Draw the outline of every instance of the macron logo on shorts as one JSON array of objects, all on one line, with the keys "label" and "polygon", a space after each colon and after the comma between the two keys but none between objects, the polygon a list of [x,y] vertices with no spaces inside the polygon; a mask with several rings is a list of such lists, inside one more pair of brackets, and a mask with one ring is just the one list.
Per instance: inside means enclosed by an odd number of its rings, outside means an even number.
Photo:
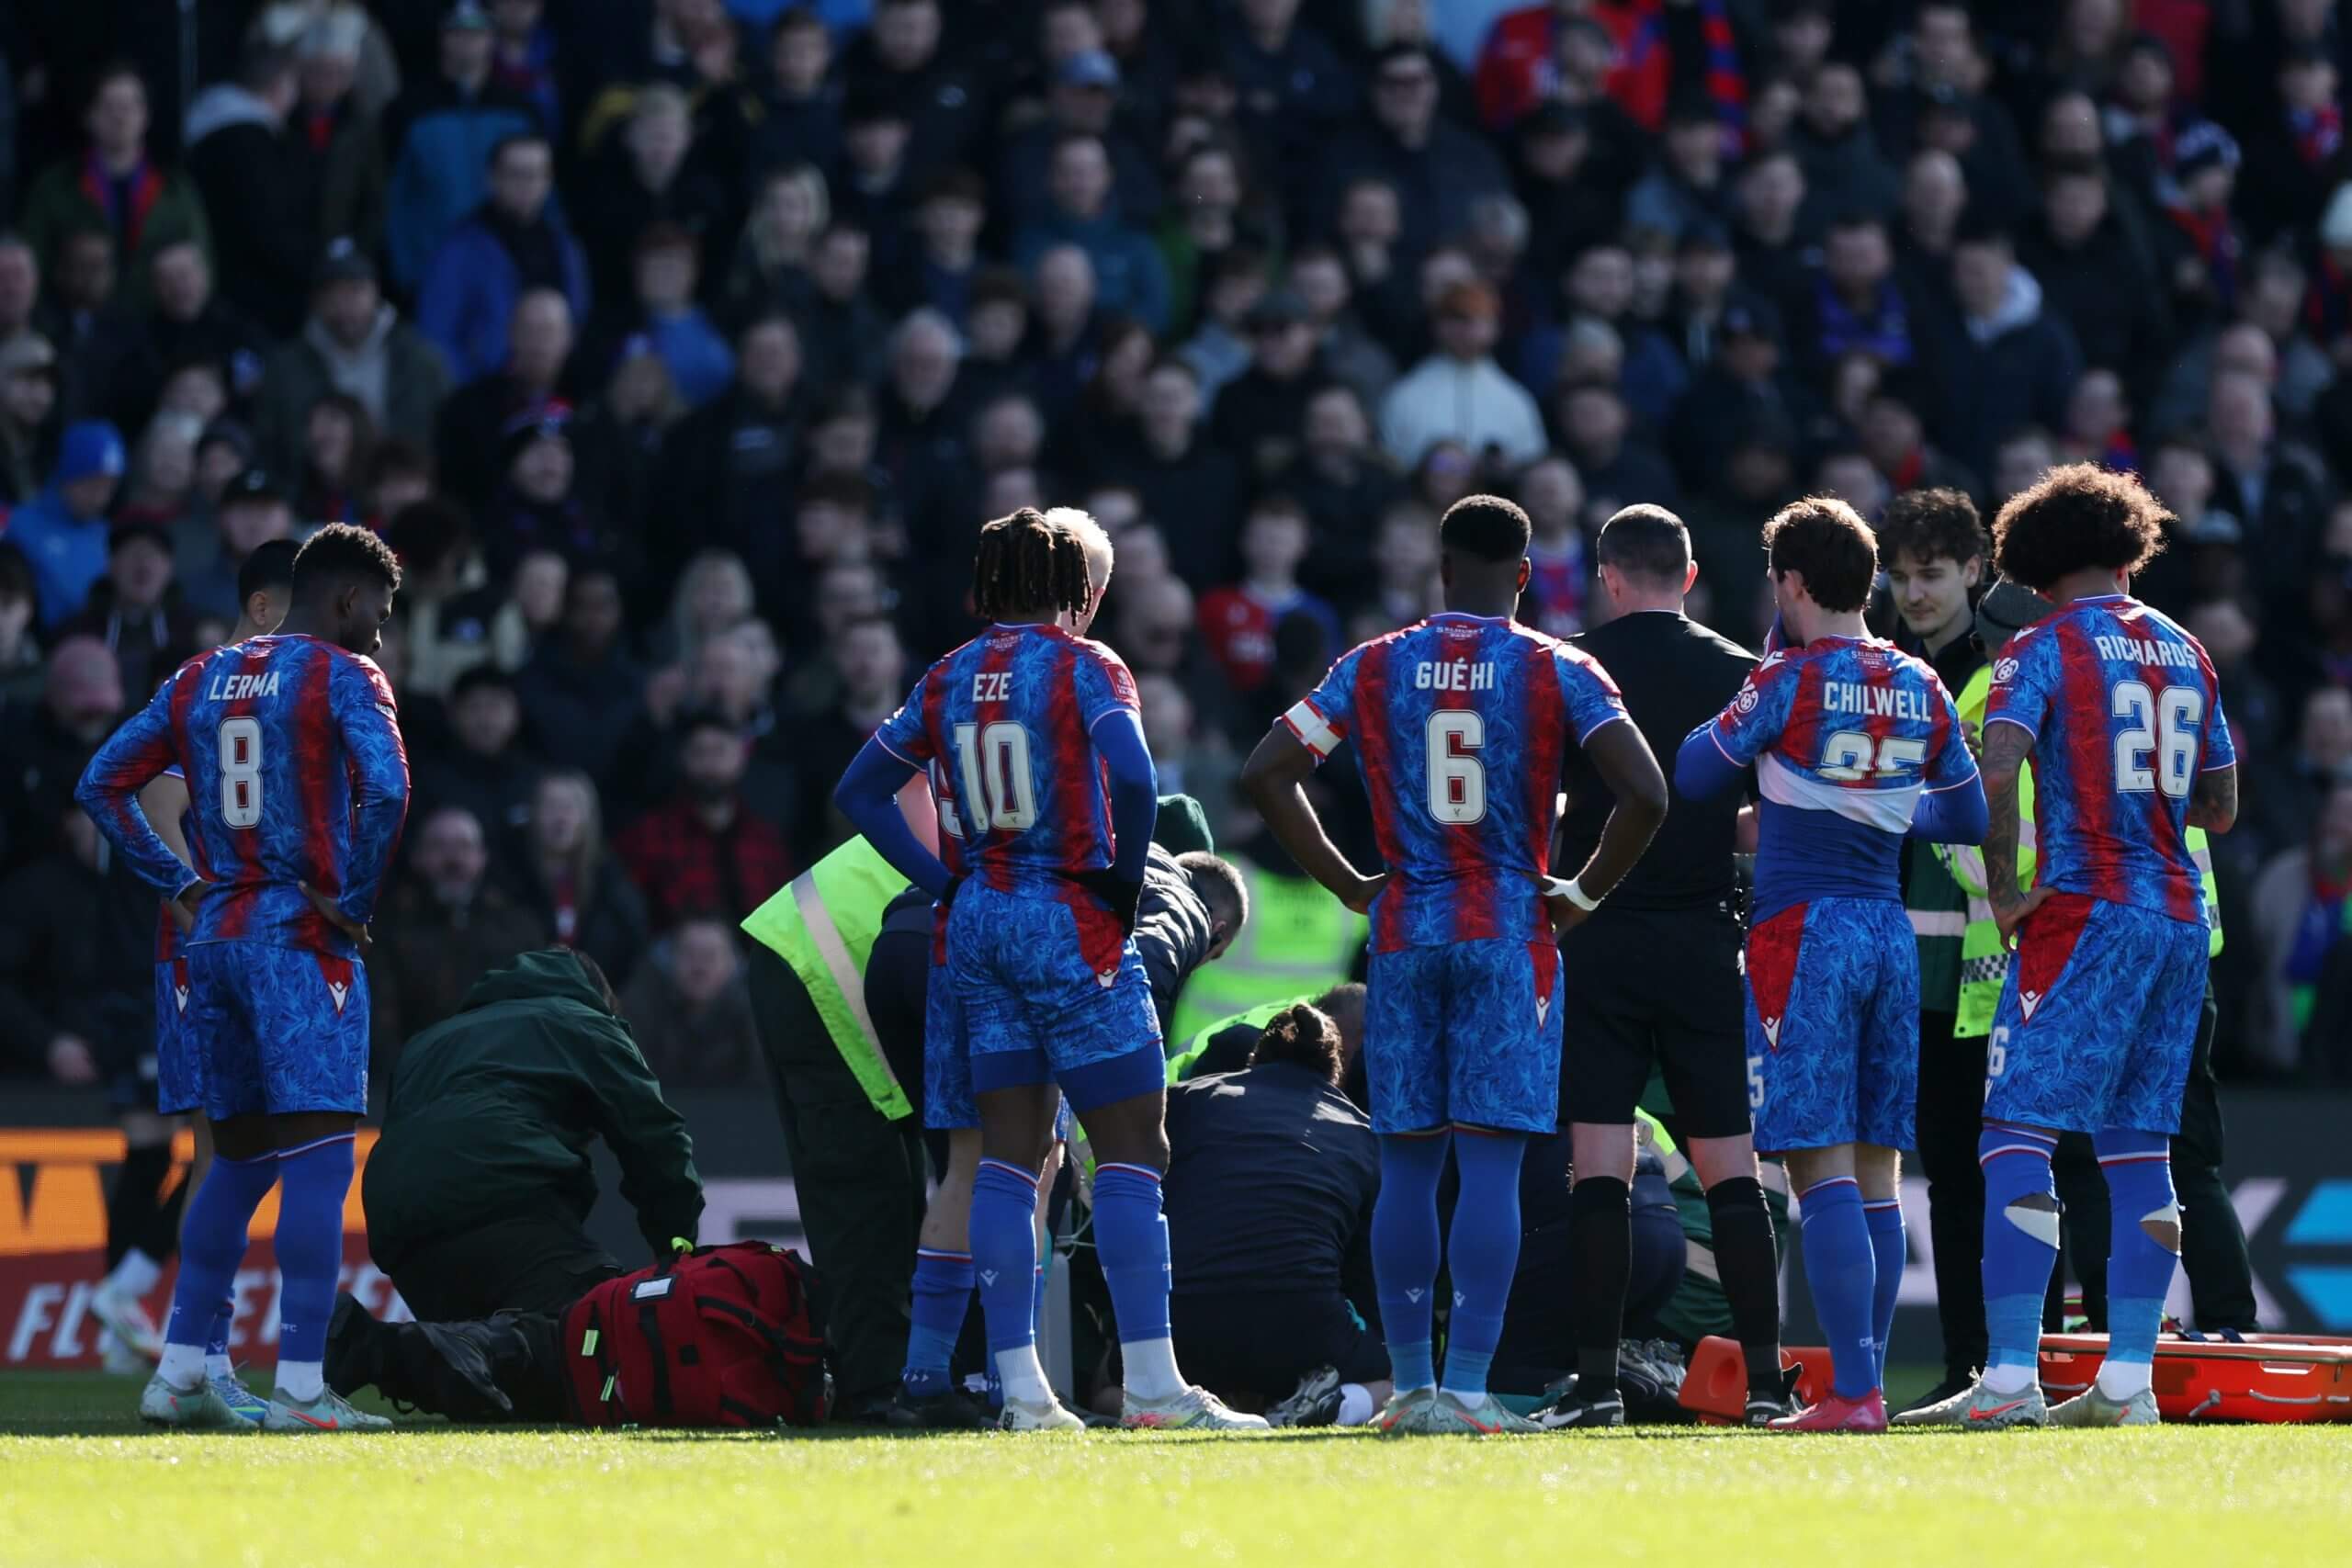
[{"label": "macron logo on shorts", "polygon": [[1119,969],[1115,966],[1098,972],[1095,976],[1099,986],[1106,990],[1112,988],[1117,980]]},{"label": "macron logo on shorts", "polygon": [[1777,1050],[1778,1036],[1782,1020],[1778,1015],[1768,1018],[1759,1018],[1759,1022],[1768,1041],[1772,1049]]},{"label": "macron logo on shorts", "polygon": [[2018,998],[2020,1010],[2024,1020],[2030,1021],[2042,998],[2041,991],[2020,991]]}]

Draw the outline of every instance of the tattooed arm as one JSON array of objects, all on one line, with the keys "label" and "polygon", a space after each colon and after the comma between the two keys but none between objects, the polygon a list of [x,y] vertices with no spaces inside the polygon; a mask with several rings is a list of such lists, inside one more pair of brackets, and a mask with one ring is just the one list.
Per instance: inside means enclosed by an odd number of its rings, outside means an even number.
[{"label": "tattooed arm", "polygon": [[2238,774],[2234,765],[2210,769],[2199,773],[2195,783],[2187,817],[2188,824],[2213,833],[2228,833],[2235,823],[2238,807]]},{"label": "tattooed arm", "polygon": [[2018,927],[2047,896],[2047,889],[2037,888],[2028,895],[2019,888],[2018,863],[2020,826],[2018,784],[2020,772],[2033,747],[2035,736],[2017,723],[1991,722],[1983,727],[1981,770],[1989,818],[1983,846],[1987,897],[2006,944],[2013,942]]}]

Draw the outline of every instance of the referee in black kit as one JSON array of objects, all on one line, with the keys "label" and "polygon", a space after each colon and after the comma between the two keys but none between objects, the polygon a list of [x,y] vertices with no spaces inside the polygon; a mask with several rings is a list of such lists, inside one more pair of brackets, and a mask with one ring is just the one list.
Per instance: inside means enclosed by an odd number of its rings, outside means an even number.
[{"label": "referee in black kit", "polygon": [[[1601,907],[1564,939],[1563,1119],[1571,1122],[1575,1178],[1570,1223],[1577,1378],[1537,1419],[1552,1428],[1622,1425],[1617,1360],[1631,1251],[1630,1184],[1635,1166],[1634,1110],[1656,1066],[1662,1067],[1681,1145],[1707,1192],[1717,1266],[1747,1363],[1750,1425],[1788,1413],[1780,1363],[1776,1251],[1752,1142],[1734,864],[1738,795],[1700,803],[1676,795],[1651,849]],[[1684,615],[1683,601],[1697,575],[1686,525],[1669,511],[1641,503],[1616,512],[1596,543],[1600,579],[1616,618],[1572,640],[1600,660],[1620,685],[1627,711],[1657,755],[1672,756],[1691,729],[1714,718],[1740,690],[1757,656]],[[1612,798],[1579,754],[1569,763],[1561,864],[1578,864],[1597,840]]]}]

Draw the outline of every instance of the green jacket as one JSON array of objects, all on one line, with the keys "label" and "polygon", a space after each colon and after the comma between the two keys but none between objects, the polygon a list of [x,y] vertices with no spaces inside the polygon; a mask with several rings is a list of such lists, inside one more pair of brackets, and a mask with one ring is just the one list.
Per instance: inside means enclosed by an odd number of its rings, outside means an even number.
[{"label": "green jacket", "polygon": [[[157,250],[184,240],[193,240],[210,263],[212,253],[207,212],[195,185],[183,172],[161,171],[156,197],[133,234],[118,239],[116,304],[136,313],[151,304],[150,262]],[[71,233],[86,229],[112,231],[103,209],[85,191],[82,181],[86,159],[78,153],[52,164],[30,186],[18,229],[37,254],[45,276],[54,275],[61,245]]]},{"label": "green jacket", "polygon": [[458,1014],[413,1037],[401,1054],[392,1078],[381,1136],[367,1164],[362,1186],[370,1251],[379,1267],[394,1273],[411,1249],[480,1223],[559,1209],[583,1221],[598,1196],[588,1147],[601,1136],[623,1170],[621,1190],[653,1255],[668,1256],[672,1237],[695,1238],[704,1199],[684,1118],[667,1105],[626,1023],[610,1010],[569,951],[548,949],[525,953],[475,983]]}]

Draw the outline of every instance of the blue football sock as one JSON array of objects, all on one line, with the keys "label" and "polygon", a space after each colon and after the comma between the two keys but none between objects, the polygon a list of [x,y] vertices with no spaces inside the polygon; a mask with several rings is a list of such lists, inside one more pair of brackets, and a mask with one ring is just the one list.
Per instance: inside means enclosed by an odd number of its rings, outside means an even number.
[{"label": "blue football sock", "polygon": [[1122,1164],[1099,1165],[1094,1180],[1094,1226],[1098,1252],[1114,1306],[1117,1335],[1122,1345],[1170,1338],[1170,1256],[1167,1226],[1162,1213],[1160,1175],[1148,1167]]},{"label": "blue football sock", "polygon": [[233,1325],[234,1299],[232,1295],[223,1299],[210,1325],[205,1346],[205,1364],[208,1377],[224,1377],[233,1375],[233,1367],[229,1355],[229,1342]]},{"label": "blue football sock", "polygon": [[1874,1260],[1873,1330],[1879,1386],[1883,1387],[1890,1339],[1903,1277],[1907,1261],[1907,1247],[1903,1212],[1898,1199],[1864,1201],[1864,1213]]},{"label": "blue football sock", "polygon": [[163,1373],[175,1387],[189,1388],[203,1379],[205,1352],[220,1302],[231,1293],[235,1272],[244,1255],[251,1217],[279,1175],[275,1154],[243,1161],[216,1155],[198,1191],[187,1203],[183,1221],[179,1267],[167,1328]]},{"label": "blue football sock", "polygon": [[355,1168],[354,1134],[343,1133],[279,1152],[278,1164],[283,1190],[274,1245],[281,1276],[278,1386],[297,1399],[316,1397],[317,1368],[322,1364],[343,1260],[344,1211]]},{"label": "blue football sock", "polygon": [[910,1396],[927,1397],[946,1392],[950,1385],[950,1362],[967,1314],[975,1280],[975,1268],[970,1254],[919,1249],[912,1284],[912,1311],[902,1382]]},{"label": "blue football sock", "polygon": [[1044,1326],[1046,1291],[1049,1278],[1048,1267],[1046,1261],[1041,1260],[1035,1266],[1032,1305],[1033,1320],[1041,1334]]},{"label": "blue football sock", "polygon": [[1400,1393],[1435,1385],[1432,1359],[1433,1295],[1440,1258],[1437,1192],[1451,1142],[1450,1132],[1422,1135],[1384,1135],[1381,1139],[1381,1183],[1372,1217],[1371,1238],[1378,1304],[1390,1355],[1394,1385]]},{"label": "blue football sock", "polygon": [[2036,1129],[1988,1121],[1980,1138],[1980,1161],[1985,1184],[1985,1227],[1982,1269],[1988,1330],[1987,1379],[2003,1393],[2020,1388],[2037,1373],[2044,1298],[2058,1250],[2061,1214],[2050,1163],[2057,1142],[2053,1134]]},{"label": "blue football sock", "polygon": [[2180,1216],[2169,1171],[2169,1137],[2161,1134],[2117,1130],[2096,1134],[2094,1144],[2110,1196],[2111,1235],[2108,1280],[2109,1361],[2128,1364],[2152,1364],[2165,1300],[2178,1259]]},{"label": "blue football sock", "polygon": [[978,1280],[990,1354],[1034,1346],[1033,1290],[1035,1258],[1034,1217],[1036,1202],[1036,1182],[1033,1174],[1001,1160],[982,1159],[975,1176],[969,1228],[972,1259]]},{"label": "blue football sock", "polygon": [[1449,1240],[1448,1261],[1453,1293],[1442,1387],[1473,1404],[1487,1393],[1487,1374],[1500,1337],[1521,1237],[1518,1177],[1528,1137],[1521,1133],[1458,1131],[1452,1143],[1461,1179]]},{"label": "blue football sock", "polygon": [[1836,1177],[1815,1183],[1801,1194],[1801,1225],[1804,1269],[1811,1293],[1832,1355],[1835,1391],[1840,1398],[1860,1399],[1879,1385],[1874,1328],[1875,1259],[1859,1187],[1852,1177]]}]

